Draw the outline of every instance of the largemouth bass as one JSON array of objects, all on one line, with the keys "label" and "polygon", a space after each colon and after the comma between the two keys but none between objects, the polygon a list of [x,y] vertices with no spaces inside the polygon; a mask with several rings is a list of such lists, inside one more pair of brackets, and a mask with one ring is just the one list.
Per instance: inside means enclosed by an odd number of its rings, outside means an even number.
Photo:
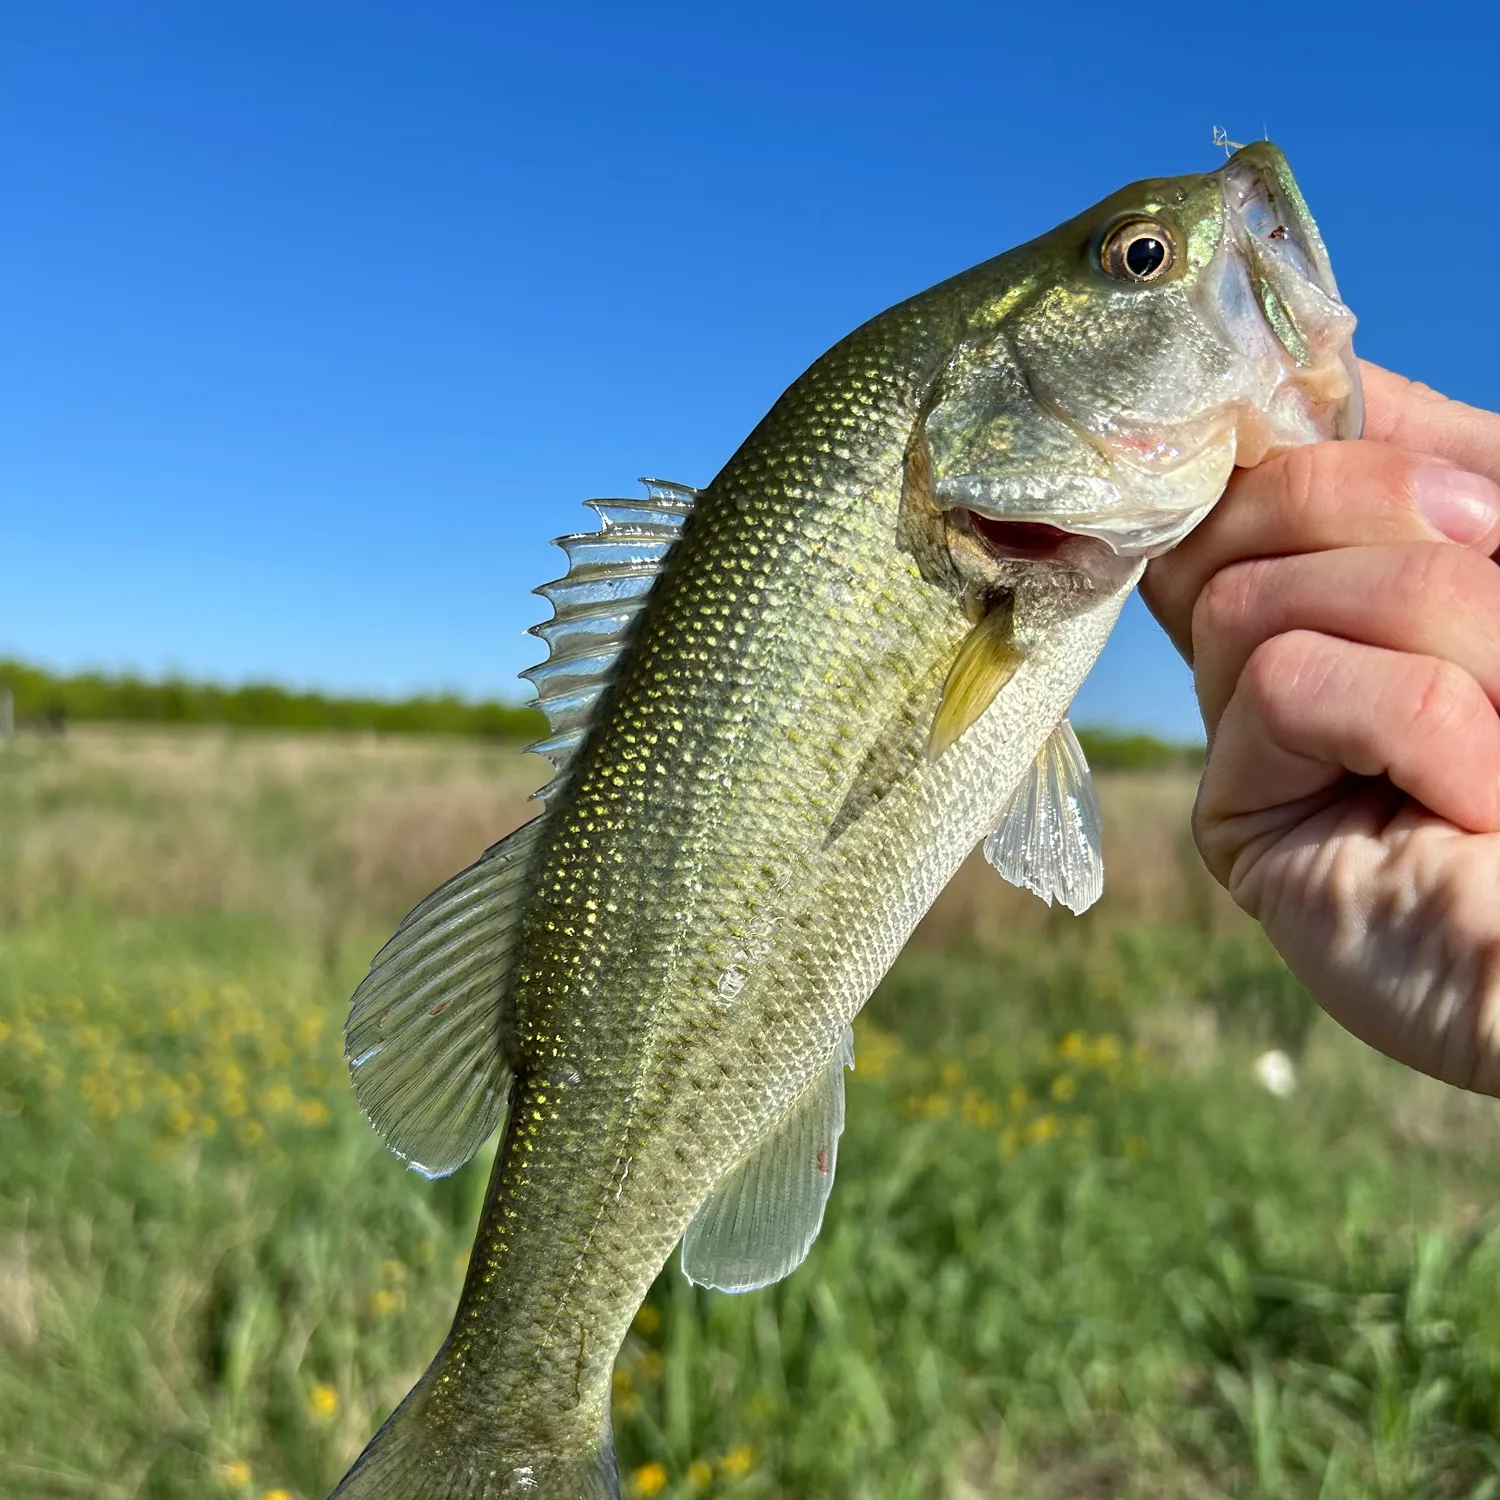
[{"label": "largemouth bass", "polygon": [[609,1408],[612,1366],[635,1311],[676,1243],[692,1280],[731,1291],[767,1285],[797,1267],[816,1237],[835,1172],[853,1019],[931,902],[979,842],[1006,876],[1081,910],[1100,891],[1096,806],[1066,712],[1147,560],[1205,516],[1233,470],[1276,447],[1359,433],[1362,417],[1351,329],[1324,247],[1281,152],[1266,142],[1242,150],[1215,173],[1138,182],[1043,236],[890,309],[845,338],[798,378],[704,491],[652,481],[642,499],[593,502],[603,529],[563,540],[568,576],[549,586],[548,662],[530,672],[551,725],[545,811],[417,906],[379,956],[352,1003],[347,1049],[359,1103],[396,1153],[430,1176],[451,1171],[504,1126],[456,1320],[433,1363],[337,1488],[344,1500],[617,1497]]}]

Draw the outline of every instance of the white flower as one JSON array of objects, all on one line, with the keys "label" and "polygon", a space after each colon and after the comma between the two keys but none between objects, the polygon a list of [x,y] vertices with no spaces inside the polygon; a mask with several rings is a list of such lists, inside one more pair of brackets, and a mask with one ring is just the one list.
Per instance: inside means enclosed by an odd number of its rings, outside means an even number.
[{"label": "white flower", "polygon": [[1284,1051],[1274,1049],[1264,1053],[1256,1059],[1253,1070],[1257,1081],[1276,1098],[1288,1098],[1297,1088],[1297,1077],[1295,1065],[1292,1060]]}]

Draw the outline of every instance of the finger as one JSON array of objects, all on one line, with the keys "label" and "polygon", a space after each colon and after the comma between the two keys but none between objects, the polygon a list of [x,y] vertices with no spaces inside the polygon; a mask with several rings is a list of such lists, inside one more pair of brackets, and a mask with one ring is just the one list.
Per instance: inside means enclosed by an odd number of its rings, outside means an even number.
[{"label": "finger", "polygon": [[1361,360],[1361,373],[1366,405],[1365,438],[1414,451],[1444,458],[1461,467],[1500,482],[1500,415],[1454,401],[1429,387]]},{"label": "finger", "polygon": [[1185,658],[1192,661],[1191,618],[1195,601],[1213,574],[1244,559],[1321,551],[1365,543],[1460,540],[1487,555],[1500,545],[1500,487],[1486,478],[1370,441],[1310,445],[1284,451],[1252,469],[1236,471],[1220,504],[1180,546],[1150,564],[1141,588],[1147,603]]},{"label": "finger", "polygon": [[1500,831],[1500,718],[1476,681],[1454,664],[1299,630],[1271,638],[1253,652],[1226,707],[1209,756],[1194,813],[1194,833],[1208,868],[1253,912],[1255,895],[1246,891],[1246,874],[1266,847],[1307,816],[1308,804],[1353,777],[1385,777],[1436,815],[1471,832]]},{"label": "finger", "polygon": [[1199,596],[1191,618],[1195,682],[1204,720],[1212,735],[1251,655],[1264,642],[1299,628],[1387,649],[1449,660],[1475,680],[1494,704],[1500,704],[1500,570],[1487,558],[1462,548],[1433,543],[1415,545],[1354,547],[1238,563],[1215,573]]}]

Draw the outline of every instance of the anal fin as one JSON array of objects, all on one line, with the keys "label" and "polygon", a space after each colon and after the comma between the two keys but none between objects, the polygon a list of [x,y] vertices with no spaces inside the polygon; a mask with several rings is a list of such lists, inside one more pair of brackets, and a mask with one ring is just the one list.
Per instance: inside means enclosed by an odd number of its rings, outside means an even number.
[{"label": "anal fin", "polygon": [[844,1125],[844,1069],[854,1065],[852,1032],[849,1028],[825,1068],[763,1142],[721,1180],[690,1224],[682,1243],[682,1270],[691,1282],[728,1292],[751,1291],[777,1282],[801,1264],[819,1232],[835,1175],[837,1144]]},{"label": "anal fin", "polygon": [[1084,754],[1069,721],[1065,717],[1052,733],[1010,801],[997,827],[984,842],[984,857],[1005,879],[1035,893],[1050,906],[1054,899],[1079,914],[1099,899],[1103,889],[1103,866],[1101,850],[1102,815]]},{"label": "anal fin", "polygon": [[545,820],[537,819],[510,834],[416,906],[376,957],[353,998],[345,1032],[345,1052],[356,1097],[366,1116],[394,1153],[427,1177],[445,1176],[467,1161],[502,1121],[510,1084],[509,984],[515,929],[531,887],[532,856]]}]

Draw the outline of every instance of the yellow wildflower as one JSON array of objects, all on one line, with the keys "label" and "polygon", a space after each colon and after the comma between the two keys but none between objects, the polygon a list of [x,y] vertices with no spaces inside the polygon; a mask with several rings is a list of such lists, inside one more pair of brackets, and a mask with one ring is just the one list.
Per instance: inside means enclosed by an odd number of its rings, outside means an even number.
[{"label": "yellow wildflower", "polygon": [[291,1107],[293,1096],[290,1086],[283,1081],[278,1081],[264,1090],[261,1095],[261,1107],[268,1113],[282,1113]]},{"label": "yellow wildflower", "polygon": [[192,1112],[180,1104],[173,1104],[171,1108],[167,1111],[165,1123],[170,1133],[176,1136],[181,1136],[186,1134],[193,1124],[193,1117]]},{"label": "yellow wildflower", "polygon": [[1014,1156],[1020,1148],[1021,1143],[1019,1131],[1012,1127],[1006,1127],[1000,1134],[998,1143],[1001,1160],[1007,1160]]},{"label": "yellow wildflower", "polygon": [[642,1357],[640,1361],[640,1371],[643,1378],[649,1380],[659,1379],[664,1369],[664,1360],[660,1353],[654,1350],[648,1350]]},{"label": "yellow wildflower", "polygon": [[945,1087],[955,1088],[963,1082],[964,1072],[962,1065],[951,1061],[943,1065],[941,1072],[941,1080]]},{"label": "yellow wildflower", "polygon": [[319,1420],[330,1420],[337,1415],[340,1408],[340,1401],[337,1391],[331,1384],[319,1383],[313,1387],[308,1396],[308,1407],[311,1414]]},{"label": "yellow wildflower", "polygon": [[690,1484],[701,1487],[711,1483],[713,1473],[711,1465],[701,1460],[695,1460],[688,1465],[686,1472],[686,1478]]},{"label": "yellow wildflower", "polygon": [[659,1330],[661,1319],[659,1309],[649,1304],[645,1304],[638,1310],[633,1321],[633,1326],[636,1332],[643,1336],[650,1336]]},{"label": "yellow wildflower", "polygon": [[408,1269],[402,1260],[395,1258],[382,1259],[381,1266],[382,1279],[394,1284],[404,1282]]},{"label": "yellow wildflower", "polygon": [[1060,1073],[1053,1080],[1049,1091],[1052,1099],[1058,1102],[1067,1102],[1073,1099],[1077,1092],[1077,1080],[1070,1075]]},{"label": "yellow wildflower", "polygon": [[9,1024],[0,1018],[0,1045],[3,1045],[10,1035],[11,1031]]},{"label": "yellow wildflower", "polygon": [[962,1116],[965,1123],[974,1126],[985,1127],[997,1123],[1000,1114],[991,1102],[983,1097],[978,1090],[970,1088],[965,1094],[962,1106]]},{"label": "yellow wildflower", "polygon": [[1055,1115],[1047,1113],[1038,1117],[1030,1126],[1028,1132],[1030,1140],[1033,1144],[1043,1144],[1053,1139],[1058,1133],[1059,1123]]},{"label": "yellow wildflower", "polygon": [[310,1099],[302,1102],[298,1109],[298,1114],[302,1123],[308,1125],[320,1125],[326,1123],[331,1117],[331,1112],[327,1104],[320,1099]]},{"label": "yellow wildflower", "polygon": [[1072,1061],[1080,1061],[1086,1058],[1089,1048],[1087,1038],[1080,1032],[1075,1030],[1066,1035],[1058,1045],[1058,1053],[1062,1058]]},{"label": "yellow wildflower", "polygon": [[617,1396],[627,1393],[631,1386],[631,1377],[628,1371],[624,1369],[615,1369],[612,1375],[612,1389]]},{"label": "yellow wildflower", "polygon": [[1107,1033],[1098,1037],[1094,1050],[1095,1062],[1102,1067],[1106,1067],[1119,1061],[1123,1052],[1119,1038],[1113,1034]]},{"label": "yellow wildflower", "polygon": [[660,1493],[668,1484],[668,1475],[664,1466],[655,1461],[636,1468],[631,1477],[631,1492],[634,1496],[651,1497]]},{"label": "yellow wildflower", "polygon": [[262,1500],[295,1500],[289,1491],[281,1488],[277,1488],[268,1490],[263,1493]]},{"label": "yellow wildflower", "polygon": [[376,1290],[372,1295],[370,1303],[372,1310],[377,1317],[389,1316],[400,1310],[404,1304],[404,1294],[400,1291],[382,1287]]},{"label": "yellow wildflower", "polygon": [[1016,1083],[1009,1090],[1007,1096],[1007,1109],[1015,1115],[1024,1112],[1030,1103],[1029,1093],[1024,1084]]},{"label": "yellow wildflower", "polygon": [[233,1486],[243,1486],[248,1484],[252,1477],[252,1470],[250,1465],[242,1460],[234,1460],[221,1465],[221,1476],[226,1483]]},{"label": "yellow wildflower", "polygon": [[749,1444],[738,1444],[729,1450],[720,1463],[721,1472],[733,1478],[743,1477],[754,1468],[754,1450]]},{"label": "yellow wildflower", "polygon": [[265,1133],[263,1126],[256,1120],[248,1120],[241,1124],[237,1133],[240,1143],[247,1147],[253,1147],[257,1145],[264,1139]]}]

